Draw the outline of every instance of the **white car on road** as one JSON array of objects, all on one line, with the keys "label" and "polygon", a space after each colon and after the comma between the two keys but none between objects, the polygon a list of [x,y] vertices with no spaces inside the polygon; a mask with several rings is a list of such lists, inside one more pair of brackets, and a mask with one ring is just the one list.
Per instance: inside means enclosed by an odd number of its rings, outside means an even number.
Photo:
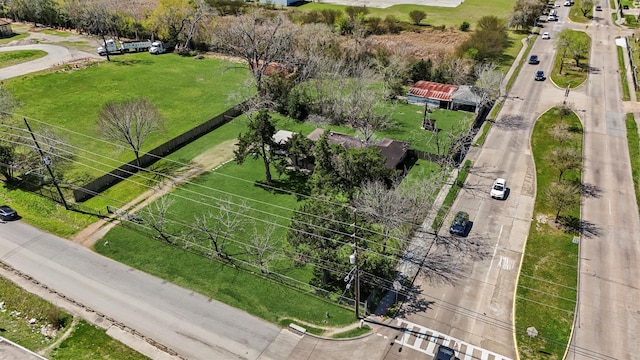
[{"label": "white car on road", "polygon": [[491,197],[497,199],[505,199],[506,191],[507,191],[506,180],[502,178],[497,178],[494,182],[490,192]]},{"label": "white car on road", "polygon": [[550,39],[550,34],[548,32],[544,32],[542,35],[542,39]]}]

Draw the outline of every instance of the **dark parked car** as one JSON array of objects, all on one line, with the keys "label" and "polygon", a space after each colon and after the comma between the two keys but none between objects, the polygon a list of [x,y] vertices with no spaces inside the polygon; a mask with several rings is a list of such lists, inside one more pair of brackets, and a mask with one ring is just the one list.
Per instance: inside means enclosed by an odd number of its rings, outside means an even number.
[{"label": "dark parked car", "polygon": [[16,211],[9,207],[10,206],[2,205],[4,206],[0,206],[0,219],[5,221],[17,219],[18,215]]},{"label": "dark parked car", "polygon": [[450,227],[450,234],[455,235],[465,236],[469,225],[469,214],[463,211],[459,211],[455,216],[453,221]]},{"label": "dark parked car", "polygon": [[446,346],[442,345],[440,345],[434,357],[434,360],[454,360],[456,359],[454,350]]},{"label": "dark parked car", "polygon": [[596,11],[602,11],[602,7],[599,5],[598,4],[595,8]]},{"label": "dark parked car", "polygon": [[629,6],[628,5],[624,5],[621,7],[625,10],[628,10],[629,8]]},{"label": "dark parked car", "polygon": [[529,59],[529,64],[538,64],[540,63],[539,59],[537,55],[531,55]]},{"label": "dark parked car", "polygon": [[544,72],[542,70],[538,70],[536,73],[535,78],[536,81],[541,81],[545,80]]}]

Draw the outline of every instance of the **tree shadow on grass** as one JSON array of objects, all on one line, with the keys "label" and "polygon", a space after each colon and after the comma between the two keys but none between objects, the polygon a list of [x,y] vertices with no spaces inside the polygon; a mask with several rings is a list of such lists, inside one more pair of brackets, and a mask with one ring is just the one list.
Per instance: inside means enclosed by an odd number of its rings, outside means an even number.
[{"label": "tree shadow on grass", "polygon": [[311,190],[308,181],[308,177],[303,174],[291,172],[286,178],[280,179],[273,179],[270,184],[263,181],[256,181],[254,185],[274,194],[295,194],[298,201],[302,200],[309,195]]},{"label": "tree shadow on grass", "polygon": [[582,220],[576,217],[572,216],[559,216],[558,223],[565,228],[565,231],[569,233],[578,234],[582,237],[591,238],[596,237],[600,235],[600,228],[595,224],[586,220]]}]

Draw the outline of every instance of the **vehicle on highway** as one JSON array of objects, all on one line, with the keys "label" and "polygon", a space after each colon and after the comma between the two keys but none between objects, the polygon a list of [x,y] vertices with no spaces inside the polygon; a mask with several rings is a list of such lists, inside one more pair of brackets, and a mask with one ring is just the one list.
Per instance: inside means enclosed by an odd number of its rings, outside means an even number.
[{"label": "vehicle on highway", "polygon": [[531,55],[528,62],[530,64],[538,64],[540,63],[539,59],[537,55]]},{"label": "vehicle on highway", "polygon": [[629,8],[629,6],[628,5],[624,5],[622,6],[623,10],[628,10]]},{"label": "vehicle on highway", "polygon": [[459,211],[455,216],[449,230],[452,235],[466,236],[468,228],[470,224],[469,219],[469,214],[463,211]]},{"label": "vehicle on highway", "polygon": [[4,221],[13,220],[17,219],[19,217],[18,216],[17,212],[10,207],[6,205],[2,205],[1,207],[0,205],[0,219]]},{"label": "vehicle on highway", "polygon": [[542,39],[550,39],[550,34],[548,32],[544,32],[542,35]]},{"label": "vehicle on highway", "polygon": [[492,198],[504,200],[506,195],[507,190],[506,181],[504,178],[497,178],[494,182],[490,192],[490,195]]},{"label": "vehicle on highway", "polygon": [[453,349],[443,345],[439,345],[439,347],[435,355],[434,356],[433,360],[454,360],[456,359],[455,355],[455,351]]},{"label": "vehicle on highway", "polygon": [[537,70],[536,74],[535,75],[535,80],[538,81],[544,81],[545,79],[544,71],[542,70]]},{"label": "vehicle on highway", "polygon": [[564,4],[564,6],[571,6],[572,5],[571,1],[565,1]]},{"label": "vehicle on highway", "polygon": [[598,4],[595,8],[596,11],[602,11],[602,7],[599,5]]}]

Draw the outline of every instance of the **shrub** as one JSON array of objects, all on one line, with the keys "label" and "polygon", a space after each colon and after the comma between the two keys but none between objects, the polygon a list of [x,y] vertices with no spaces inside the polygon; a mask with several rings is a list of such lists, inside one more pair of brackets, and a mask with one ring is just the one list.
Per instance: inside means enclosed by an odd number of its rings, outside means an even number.
[{"label": "shrub", "polygon": [[398,34],[402,29],[398,20],[395,16],[391,15],[389,15],[385,18],[384,22],[389,33],[396,34]]},{"label": "shrub", "polygon": [[420,10],[411,10],[413,11],[409,12],[409,16],[413,22],[414,25],[419,25],[421,21],[425,19],[427,15],[426,13]]},{"label": "shrub", "polygon": [[459,28],[461,31],[465,32],[469,31],[470,27],[470,23],[466,21],[463,21]]}]

